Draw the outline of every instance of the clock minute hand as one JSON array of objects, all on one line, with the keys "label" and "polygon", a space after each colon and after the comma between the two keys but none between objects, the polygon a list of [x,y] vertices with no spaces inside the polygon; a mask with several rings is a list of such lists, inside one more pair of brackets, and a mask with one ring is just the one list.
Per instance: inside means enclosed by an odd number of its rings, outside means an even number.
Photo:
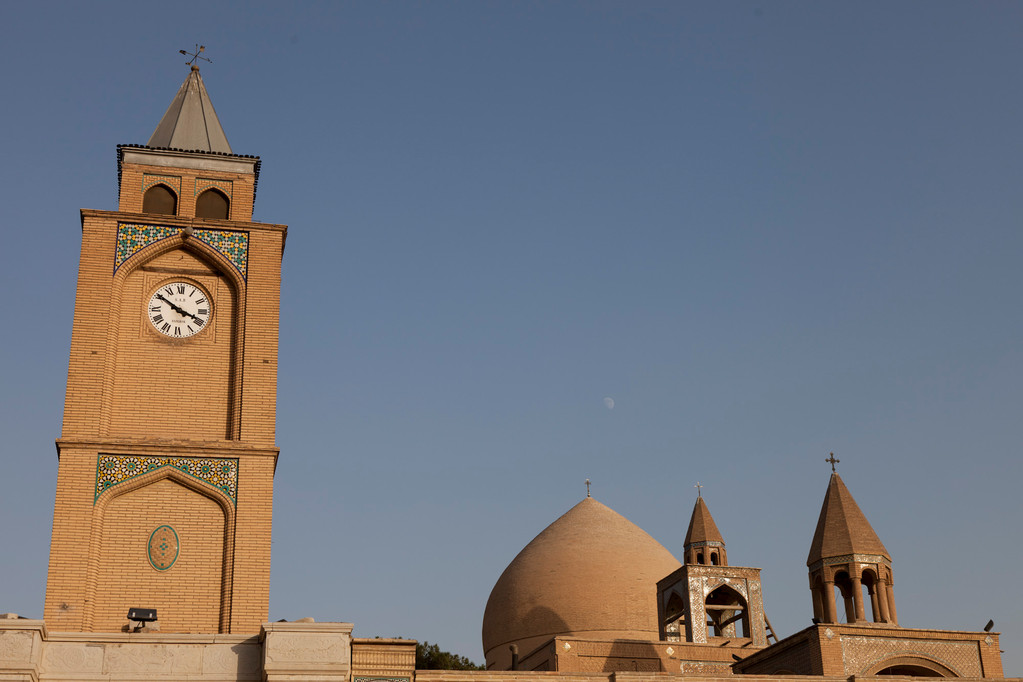
[{"label": "clock minute hand", "polygon": [[157,298],[165,302],[174,310],[183,316],[188,316],[198,320],[199,318],[195,315],[187,311],[176,305],[166,298],[161,294],[157,294]]}]

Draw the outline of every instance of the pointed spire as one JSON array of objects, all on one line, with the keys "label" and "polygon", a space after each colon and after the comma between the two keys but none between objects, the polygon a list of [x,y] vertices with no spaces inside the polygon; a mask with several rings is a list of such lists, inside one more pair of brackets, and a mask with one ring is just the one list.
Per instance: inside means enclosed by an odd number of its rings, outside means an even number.
[{"label": "pointed spire", "polygon": [[200,75],[198,66],[193,65],[189,74],[180,88],[147,144],[148,147],[180,149],[190,151],[218,152],[231,154],[232,150],[221,126]]},{"label": "pointed spire", "polygon": [[855,554],[881,555],[890,561],[891,557],[838,474],[832,472],[807,561],[808,567],[823,559]]},{"label": "pointed spire", "polygon": [[[684,554],[686,558],[686,563],[701,563],[723,565],[727,565],[724,547],[725,543],[701,494],[695,504],[684,542]],[[711,560],[712,552],[717,560]]]}]

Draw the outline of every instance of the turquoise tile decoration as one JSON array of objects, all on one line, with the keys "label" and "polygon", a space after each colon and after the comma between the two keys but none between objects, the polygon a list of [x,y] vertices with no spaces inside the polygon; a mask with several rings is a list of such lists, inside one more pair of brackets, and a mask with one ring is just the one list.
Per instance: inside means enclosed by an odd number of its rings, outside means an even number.
[{"label": "turquoise tile decoration", "polygon": [[[143,249],[155,243],[180,234],[182,228],[169,226],[121,223],[118,227],[114,272],[129,259]],[[200,229],[193,232],[193,238],[198,238],[216,250],[229,260],[243,277],[247,279],[248,232],[208,229]]]},{"label": "turquoise tile decoration", "polygon": [[173,467],[224,492],[236,504],[238,476],[238,458],[197,458],[99,454],[97,460],[96,486],[93,502],[105,491],[124,482],[164,467]]}]

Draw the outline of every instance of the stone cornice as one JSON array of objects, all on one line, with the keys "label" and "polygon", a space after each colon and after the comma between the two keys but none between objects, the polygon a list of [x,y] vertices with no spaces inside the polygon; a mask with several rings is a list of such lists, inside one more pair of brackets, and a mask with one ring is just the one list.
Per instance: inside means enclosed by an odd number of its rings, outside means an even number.
[{"label": "stone cornice", "polygon": [[166,456],[173,454],[179,456],[195,455],[202,457],[268,457],[276,460],[280,451],[277,447],[256,446],[243,441],[199,441],[172,439],[95,438],[60,438],[55,441],[58,457],[62,449],[83,448],[93,449],[110,454],[132,454]]},{"label": "stone cornice", "polygon": [[287,232],[287,225],[244,221],[180,217],[162,214],[151,214],[101,210],[95,209],[80,209],[81,218],[105,218],[123,222],[154,223],[184,227],[207,228],[220,228],[229,230]]}]

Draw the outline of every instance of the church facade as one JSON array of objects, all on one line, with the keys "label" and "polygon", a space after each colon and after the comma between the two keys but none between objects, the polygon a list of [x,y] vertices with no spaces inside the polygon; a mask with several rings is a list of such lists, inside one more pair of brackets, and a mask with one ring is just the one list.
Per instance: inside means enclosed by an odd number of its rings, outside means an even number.
[{"label": "church facade", "polygon": [[56,444],[59,461],[50,558],[42,620],[0,613],[0,681],[235,680],[341,680],[345,682],[536,682],[553,677],[578,682],[751,675],[767,679],[810,676],[830,681],[897,675],[997,679],[1003,677],[997,633],[906,629],[898,627],[890,555],[836,473],[830,481],[807,563],[815,624],[779,641],[764,613],[759,569],[729,565],[725,543],[702,496],[696,500],[681,562],[637,526],[589,496],[544,530],[515,558],[496,583],[482,618],[486,671],[415,671],[415,641],[353,638],[351,623],[268,622],[270,553],[273,495],[280,276],[287,226],[252,221],[260,170],[260,158],[233,153],[195,65],[147,144],[118,147],[118,210],[81,210],[82,239],[62,433]]}]

